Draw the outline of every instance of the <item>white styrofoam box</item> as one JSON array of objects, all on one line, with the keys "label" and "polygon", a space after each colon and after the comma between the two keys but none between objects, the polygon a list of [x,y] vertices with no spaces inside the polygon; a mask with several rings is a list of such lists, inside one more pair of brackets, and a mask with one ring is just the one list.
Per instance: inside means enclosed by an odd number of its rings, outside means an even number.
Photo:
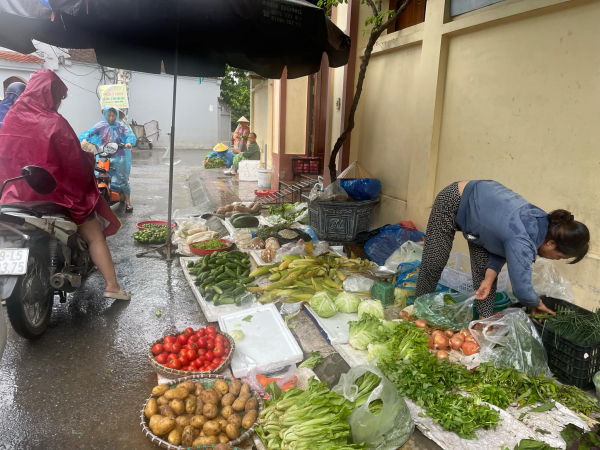
[{"label": "white styrofoam box", "polygon": [[[448,262],[442,273],[439,284],[450,288],[464,294],[469,295],[474,292],[472,274],[471,276],[470,256],[458,252],[450,255]],[[497,292],[509,290],[509,277],[506,265],[498,276],[497,287]]]},{"label": "white styrofoam box", "polygon": [[304,309],[313,322],[330,345],[337,344],[347,344],[349,339],[349,327],[348,322],[358,320],[358,313],[346,313],[336,312],[332,317],[326,318],[321,317],[309,306],[305,304]]},{"label": "white styrofoam box", "polygon": [[261,373],[270,373],[299,362],[303,361],[303,352],[278,311],[273,304],[254,306],[254,307],[219,317],[219,327],[228,334],[235,330],[241,330],[244,334],[243,339],[237,343],[231,363],[231,369],[234,376],[239,378],[244,377],[254,368]]},{"label": "white styrofoam box", "polygon": [[241,160],[239,163],[239,181],[258,181],[258,170],[261,164],[259,160]]}]

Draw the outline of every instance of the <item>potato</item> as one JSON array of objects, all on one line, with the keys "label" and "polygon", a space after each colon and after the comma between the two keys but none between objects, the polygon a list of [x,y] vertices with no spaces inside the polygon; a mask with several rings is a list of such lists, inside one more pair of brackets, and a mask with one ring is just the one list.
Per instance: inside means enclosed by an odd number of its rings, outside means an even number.
[{"label": "potato", "polygon": [[237,397],[240,393],[240,392],[242,385],[241,381],[237,379],[233,379],[235,380],[232,380],[229,386],[229,393],[230,393]]},{"label": "potato", "polygon": [[163,394],[162,396],[158,397],[157,402],[159,406],[168,405],[169,401]]},{"label": "potato", "polygon": [[189,396],[189,392],[187,389],[183,388],[173,388],[175,389],[170,389],[165,392],[164,394],[166,398],[170,400],[177,399],[182,400],[188,397]]},{"label": "potato", "polygon": [[185,410],[185,406],[183,401],[179,399],[174,399],[169,402],[169,407],[172,409],[175,414],[179,415],[184,414]]},{"label": "potato", "polygon": [[191,419],[190,423],[193,427],[198,429],[202,429],[203,425],[207,422],[208,419],[205,416],[201,415],[194,415]]},{"label": "potato", "polygon": [[164,405],[159,407],[159,411],[160,415],[173,419],[176,419],[177,415],[168,405]]},{"label": "potato", "polygon": [[219,379],[217,380],[216,380],[213,387],[219,392],[223,395],[227,394],[229,391],[229,386],[226,381],[222,380],[223,379]]},{"label": "potato", "polygon": [[206,436],[216,436],[220,434],[222,430],[220,424],[216,421],[212,420],[205,423],[202,429]]},{"label": "potato", "polygon": [[219,443],[219,439],[215,436],[211,436],[207,437],[200,437],[195,440],[192,444],[192,447],[200,446],[207,445],[205,446],[210,446],[214,444],[218,444]]},{"label": "potato", "polygon": [[250,394],[240,394],[240,395],[237,400],[233,403],[232,408],[236,411],[240,412],[245,410],[245,406],[246,402],[250,399]]},{"label": "potato", "polygon": [[196,398],[195,396],[190,394],[190,396],[189,397],[185,399],[184,405],[185,411],[186,413],[191,414],[195,413],[196,409]]},{"label": "potato", "polygon": [[157,399],[152,397],[148,401],[145,408],[145,415],[148,419],[152,417],[153,415],[158,414],[158,406]]},{"label": "potato", "polygon": [[198,397],[200,396],[202,391],[206,389],[204,387],[201,383],[197,383],[195,384],[196,388],[194,394]]},{"label": "potato", "polygon": [[181,415],[175,419],[177,424],[185,428],[185,427],[190,425],[191,419],[185,415]]},{"label": "potato", "polygon": [[236,425],[237,427],[241,427],[242,425],[242,419],[239,415],[235,414],[231,414],[227,420],[230,424]]},{"label": "potato", "polygon": [[196,405],[195,414],[197,415],[201,415],[203,409],[204,403],[202,400],[198,399],[197,398]]},{"label": "potato", "polygon": [[241,387],[239,395],[248,394],[250,394],[250,388],[248,384],[247,383],[243,383],[243,384]]},{"label": "potato", "polygon": [[233,408],[230,406],[226,406],[222,409],[221,414],[225,419],[228,419],[234,412]]},{"label": "potato", "polygon": [[155,414],[157,415],[154,415],[150,418],[149,423],[148,425],[151,430],[160,420],[164,418],[165,417],[159,414]]},{"label": "potato", "polygon": [[217,405],[222,399],[223,395],[220,391],[216,390],[215,390],[217,397]]},{"label": "potato", "polygon": [[230,440],[226,434],[222,433],[218,436],[218,438],[220,443],[226,443]]},{"label": "potato", "polygon": [[184,388],[188,390],[189,392],[193,394],[195,392],[196,388],[196,386],[193,381],[186,381],[181,383],[176,387],[180,388]]},{"label": "potato", "polygon": [[246,403],[245,407],[245,411],[248,412],[254,410],[258,410],[258,405],[259,407],[258,400],[254,397],[252,398],[250,398]]},{"label": "potato", "polygon": [[230,406],[232,405],[235,400],[236,399],[234,395],[230,393],[226,393],[221,400],[221,404],[223,407]]},{"label": "potato", "polygon": [[217,418],[215,419],[219,424],[220,425],[222,430],[224,430],[229,423],[227,420],[221,417],[222,418]]},{"label": "potato", "polygon": [[178,446],[181,444],[182,438],[182,433],[179,428],[174,428],[169,434],[167,439],[169,443],[173,445]]},{"label": "potato", "polygon": [[218,410],[215,404],[205,404],[203,408],[203,415],[209,419],[214,419],[218,414]]},{"label": "potato", "polygon": [[171,418],[164,417],[157,422],[151,430],[157,436],[163,436],[171,432],[176,427],[176,423],[174,419],[169,419]]},{"label": "potato", "polygon": [[181,438],[181,446],[186,447],[191,447],[195,437],[194,432],[194,427],[190,426],[185,427],[185,428]]},{"label": "potato", "polygon": [[152,395],[156,397],[159,397],[163,395],[169,388],[169,386],[167,385],[156,385],[152,390]]},{"label": "potato", "polygon": [[249,411],[244,417],[242,421],[242,426],[244,429],[248,429],[253,426],[256,421],[257,417],[257,411]]},{"label": "potato", "polygon": [[228,424],[225,431],[227,435],[231,440],[236,439],[240,436],[240,428],[233,424]]},{"label": "potato", "polygon": [[203,391],[202,390],[201,396],[201,400],[206,404],[210,404],[217,405],[218,403],[218,399],[217,392],[214,388],[210,388]]}]

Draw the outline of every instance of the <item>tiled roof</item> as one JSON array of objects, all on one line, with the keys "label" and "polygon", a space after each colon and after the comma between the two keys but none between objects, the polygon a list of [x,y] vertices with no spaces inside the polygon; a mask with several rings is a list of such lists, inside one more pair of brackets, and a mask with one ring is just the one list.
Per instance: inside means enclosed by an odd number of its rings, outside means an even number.
[{"label": "tiled roof", "polygon": [[41,63],[45,60],[34,55],[27,55],[19,53],[12,52],[8,52],[0,51],[0,59],[5,60],[23,63]]},{"label": "tiled roof", "polygon": [[94,49],[67,49],[70,56],[70,60],[75,61],[98,64],[97,63],[96,55]]}]

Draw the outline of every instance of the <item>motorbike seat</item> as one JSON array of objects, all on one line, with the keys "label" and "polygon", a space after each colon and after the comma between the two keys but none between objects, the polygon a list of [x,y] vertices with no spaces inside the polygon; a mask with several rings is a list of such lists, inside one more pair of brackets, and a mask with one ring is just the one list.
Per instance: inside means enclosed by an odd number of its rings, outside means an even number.
[{"label": "motorbike seat", "polygon": [[2,204],[1,206],[2,212],[8,213],[12,212],[17,213],[27,213],[40,218],[44,216],[50,216],[70,218],[69,210],[65,207],[55,203],[34,201],[32,202],[25,202]]}]

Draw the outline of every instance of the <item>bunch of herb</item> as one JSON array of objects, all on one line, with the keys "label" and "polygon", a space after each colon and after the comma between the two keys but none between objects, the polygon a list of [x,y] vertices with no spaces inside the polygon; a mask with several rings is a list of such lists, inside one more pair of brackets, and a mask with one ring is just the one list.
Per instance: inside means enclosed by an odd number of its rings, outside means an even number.
[{"label": "bunch of herb", "polygon": [[568,339],[580,345],[592,345],[600,342],[600,309],[591,314],[585,314],[575,310],[561,310],[556,312],[556,315],[538,315],[537,318],[545,319],[544,324],[544,328],[554,332],[556,338],[561,337]]},{"label": "bunch of herb", "polygon": [[207,169],[211,169],[224,167],[226,165],[225,161],[220,158],[216,157],[212,157],[210,158],[206,158],[204,167]]},{"label": "bunch of herb", "polygon": [[600,433],[598,428],[593,428],[589,433],[573,424],[568,424],[561,432],[561,437],[565,440],[567,449],[588,450],[592,450],[600,448]]}]

